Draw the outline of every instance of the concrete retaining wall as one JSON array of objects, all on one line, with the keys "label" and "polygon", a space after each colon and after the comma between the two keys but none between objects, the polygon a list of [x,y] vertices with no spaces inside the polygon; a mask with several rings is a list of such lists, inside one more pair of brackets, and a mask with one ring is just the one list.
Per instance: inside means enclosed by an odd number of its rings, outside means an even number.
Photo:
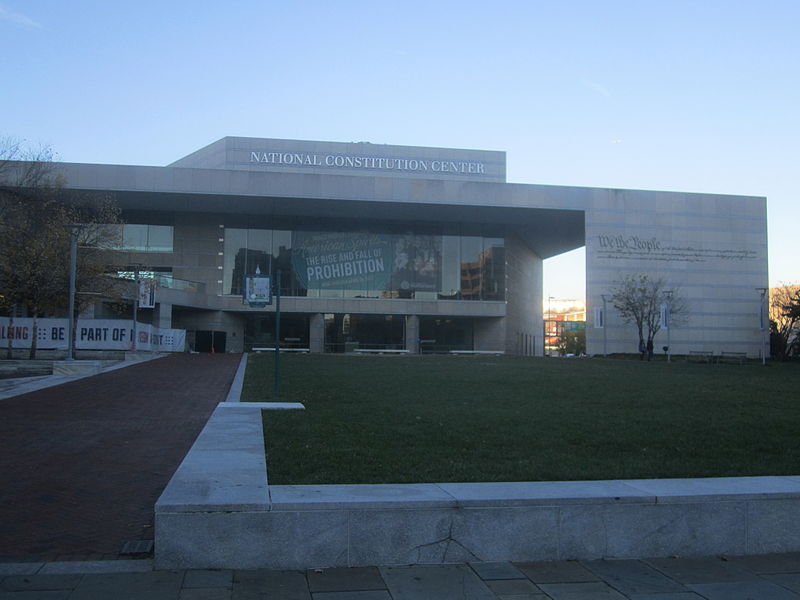
[{"label": "concrete retaining wall", "polygon": [[155,564],[158,569],[209,568],[252,568],[297,569],[323,567],[456,562],[658,557],[720,554],[733,555],[799,551],[800,543],[800,477],[773,477],[565,482],[384,485],[268,486],[260,409],[242,404],[235,408],[219,406],[156,504]]}]

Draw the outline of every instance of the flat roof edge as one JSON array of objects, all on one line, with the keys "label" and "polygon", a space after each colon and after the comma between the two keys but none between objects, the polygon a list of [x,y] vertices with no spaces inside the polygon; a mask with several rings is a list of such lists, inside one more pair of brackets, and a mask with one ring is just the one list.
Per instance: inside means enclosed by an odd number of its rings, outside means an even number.
[{"label": "flat roof edge", "polygon": [[[422,178],[397,180],[409,185],[427,183],[435,185],[488,187],[495,186],[545,191],[549,190],[589,192],[660,194],[760,200],[765,202],[768,196],[760,195],[634,188],[598,187],[512,182],[451,180]],[[330,178],[342,181],[353,181],[364,182],[369,180],[396,181],[392,176],[335,174],[258,172],[204,167],[160,166],[57,162],[55,167],[69,170],[88,170],[107,171],[112,169],[135,170],[146,170],[154,173],[172,170],[193,173],[218,173],[222,172],[237,176],[251,176],[271,178],[298,178],[309,177]],[[219,190],[169,189],[158,189],[118,186],[117,187],[73,185],[68,179],[66,187],[70,189],[84,189],[129,192],[188,193],[196,194],[262,196],[266,194],[256,192],[241,194],[235,192],[228,194]],[[319,196],[329,198],[329,195]]]}]

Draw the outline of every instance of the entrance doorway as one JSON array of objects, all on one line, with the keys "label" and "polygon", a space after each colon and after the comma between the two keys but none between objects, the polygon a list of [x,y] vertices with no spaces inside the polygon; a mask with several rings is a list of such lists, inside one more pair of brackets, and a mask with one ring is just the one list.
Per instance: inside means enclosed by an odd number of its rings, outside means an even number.
[{"label": "entrance doorway", "polygon": [[226,349],[226,331],[196,331],[195,338],[195,351],[200,352],[208,352],[221,353],[225,353]]}]

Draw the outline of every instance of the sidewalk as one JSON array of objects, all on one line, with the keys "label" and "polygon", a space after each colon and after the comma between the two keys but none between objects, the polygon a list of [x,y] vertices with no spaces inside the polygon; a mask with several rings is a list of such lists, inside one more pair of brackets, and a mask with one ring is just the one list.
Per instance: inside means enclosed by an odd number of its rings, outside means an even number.
[{"label": "sidewalk", "polygon": [[152,571],[150,561],[109,561],[97,563],[0,564],[0,599],[5,600],[239,600],[261,599],[268,600],[548,600],[784,600],[800,598],[800,553],[723,559],[715,557],[640,560],[519,563],[484,563],[426,566],[373,567],[299,571],[240,571],[222,570]]},{"label": "sidewalk", "polygon": [[219,401],[224,402],[239,363],[240,355],[176,354],[0,400],[0,560],[31,561],[118,558],[121,547],[127,541],[152,539],[153,505]]}]

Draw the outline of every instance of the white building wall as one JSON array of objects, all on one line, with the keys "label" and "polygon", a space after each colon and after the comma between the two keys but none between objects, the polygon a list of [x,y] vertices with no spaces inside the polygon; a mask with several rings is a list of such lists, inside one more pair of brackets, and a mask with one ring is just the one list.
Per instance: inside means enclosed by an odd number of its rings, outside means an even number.
[{"label": "white building wall", "polygon": [[[674,323],[669,335],[672,354],[685,354],[691,351],[727,352],[745,352],[752,357],[760,357],[764,336],[760,326],[761,299],[757,288],[767,287],[767,253],[766,202],[764,198],[618,190],[595,190],[586,212],[587,338],[589,353],[603,353],[603,330],[594,327],[594,308],[602,306],[602,294],[611,295],[614,285],[625,276],[641,274],[665,280],[667,288],[686,299],[688,310],[687,320],[684,324]],[[624,323],[608,301],[606,317],[608,353],[636,353],[639,336],[634,325]],[[667,344],[667,332],[662,330],[655,337],[656,350]]]}]

